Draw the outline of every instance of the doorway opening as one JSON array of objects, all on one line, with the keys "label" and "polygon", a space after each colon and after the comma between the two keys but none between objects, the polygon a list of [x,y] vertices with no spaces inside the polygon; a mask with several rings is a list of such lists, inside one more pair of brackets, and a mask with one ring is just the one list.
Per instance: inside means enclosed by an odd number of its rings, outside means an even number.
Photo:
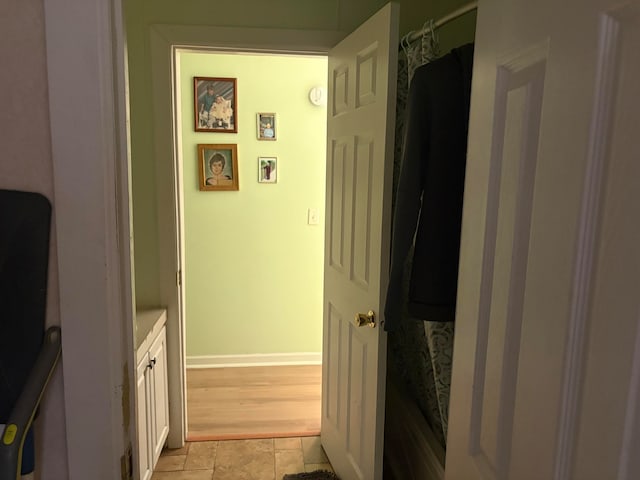
[{"label": "doorway opening", "polygon": [[[180,270],[181,321],[185,348],[180,360],[185,382],[187,440],[199,440],[319,435],[322,332],[322,302],[326,149],[326,105],[316,105],[308,95],[313,88],[327,89],[327,55],[179,48],[174,51],[174,148]],[[229,104],[231,118],[222,127],[202,132],[203,93],[210,85],[221,102]],[[238,189],[210,189],[206,181],[212,174],[208,163],[217,153],[225,157],[223,173]],[[235,86],[235,92],[214,89],[226,84]],[[271,168],[266,179],[263,166],[267,161]],[[264,127],[274,131],[274,136],[264,136]]]},{"label": "doorway opening", "polygon": [[[175,51],[187,45],[223,45],[227,52],[258,45],[264,46],[258,53],[290,53],[298,48],[313,54],[327,54],[335,69],[326,77],[333,83],[328,92],[338,92],[338,101],[328,101],[333,113],[328,116],[327,132],[333,132],[327,178],[331,180],[331,192],[337,196],[327,217],[333,218],[331,234],[327,241],[333,256],[330,264],[332,275],[324,284],[339,288],[339,298],[324,299],[332,305],[325,320],[329,326],[324,334],[323,359],[323,405],[332,405],[322,413],[322,444],[332,461],[337,461],[344,470],[364,469],[365,477],[377,477],[382,468],[383,383],[376,380],[384,377],[383,353],[386,347],[381,329],[359,327],[352,322],[354,312],[380,311],[379,286],[385,283],[383,268],[388,215],[391,165],[384,161],[391,149],[393,122],[387,98],[394,95],[395,76],[390,65],[395,65],[396,34],[392,30],[398,19],[397,5],[391,3],[363,27],[340,41],[344,35],[339,32],[323,32],[221,28],[200,28],[160,25],[151,26],[152,87],[153,97],[156,183],[158,216],[159,274],[160,301],[167,306],[167,350],[169,354],[170,408],[168,447],[182,447],[186,434],[186,377],[184,369],[185,336],[180,313],[185,304],[181,289],[176,288],[176,276],[184,264],[176,237],[184,238],[184,214],[176,209],[174,190],[183,184],[175,181],[184,174],[173,159],[182,157],[180,140],[175,134],[183,116],[176,108],[174,99]],[[372,294],[354,306],[355,290]],[[348,290],[337,285],[341,279],[352,282]],[[353,352],[354,362],[342,357],[349,352]],[[340,430],[326,430],[324,425],[339,426]],[[351,403],[362,404],[362,408],[348,409]],[[335,342],[344,339],[344,349]],[[335,417],[337,412],[345,412],[339,419]],[[351,464],[361,458],[360,466]],[[350,378],[350,385],[340,380]],[[342,299],[353,300],[343,305]],[[222,192],[206,193],[213,196]]]}]

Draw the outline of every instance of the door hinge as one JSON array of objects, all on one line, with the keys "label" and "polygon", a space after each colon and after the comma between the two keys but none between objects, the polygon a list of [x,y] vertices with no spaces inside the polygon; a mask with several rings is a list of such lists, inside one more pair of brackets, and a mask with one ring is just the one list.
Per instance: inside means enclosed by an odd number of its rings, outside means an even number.
[{"label": "door hinge", "polygon": [[121,459],[121,480],[133,480],[133,466],[132,449],[130,443]]},{"label": "door hinge", "polygon": [[178,270],[176,273],[176,282],[177,286],[181,286],[182,284],[182,274],[181,270]]}]

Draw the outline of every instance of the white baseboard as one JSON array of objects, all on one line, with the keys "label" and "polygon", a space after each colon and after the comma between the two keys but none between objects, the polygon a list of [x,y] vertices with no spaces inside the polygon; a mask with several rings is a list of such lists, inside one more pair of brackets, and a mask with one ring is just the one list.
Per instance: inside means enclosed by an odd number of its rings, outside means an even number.
[{"label": "white baseboard", "polygon": [[203,368],[239,367],[258,366],[273,366],[296,365],[321,365],[322,361],[322,354],[319,352],[305,352],[301,353],[263,354],[228,355],[186,356],[186,365],[188,369]]}]

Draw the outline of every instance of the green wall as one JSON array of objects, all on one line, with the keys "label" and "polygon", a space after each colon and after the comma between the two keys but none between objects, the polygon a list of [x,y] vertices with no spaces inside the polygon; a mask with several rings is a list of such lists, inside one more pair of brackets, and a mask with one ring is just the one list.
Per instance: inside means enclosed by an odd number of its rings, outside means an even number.
[{"label": "green wall", "polygon": [[[158,226],[157,192],[155,180],[152,85],[150,58],[150,26],[156,24],[179,25],[212,25],[216,26],[332,30],[347,34],[387,2],[383,0],[261,0],[237,0],[229,2],[212,2],[208,0],[191,0],[178,2],[173,0],[124,0],[129,69],[131,148],[135,260],[136,300],[138,306],[156,306],[160,304]],[[421,28],[425,20],[443,16],[467,2],[463,0],[402,0],[400,34]],[[438,30],[443,54],[456,46],[473,40],[476,14],[470,14]]]},{"label": "green wall", "polygon": [[[324,229],[322,220],[319,225],[307,225],[307,208],[316,208],[324,219],[326,148],[326,107],[313,106],[308,99],[309,88],[318,85],[327,87],[327,57],[315,57],[202,53],[180,53],[183,187],[184,191],[186,326],[187,356],[238,354],[321,352]],[[193,126],[193,76],[236,78],[238,103],[236,114],[238,133],[195,133]],[[197,144],[237,144],[239,191],[200,191],[198,187],[198,167]],[[257,112],[276,112],[277,139],[273,141],[257,141],[256,116]],[[258,156],[277,156],[277,184],[258,183]]]}]

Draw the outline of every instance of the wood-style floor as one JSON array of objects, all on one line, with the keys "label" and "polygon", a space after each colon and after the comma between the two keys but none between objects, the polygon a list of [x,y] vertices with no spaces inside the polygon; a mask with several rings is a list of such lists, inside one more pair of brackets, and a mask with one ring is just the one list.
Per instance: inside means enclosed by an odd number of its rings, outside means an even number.
[{"label": "wood-style floor", "polygon": [[188,427],[187,440],[192,441],[261,438],[299,437],[317,435],[320,431],[321,399],[321,366],[271,366],[267,367],[242,367],[187,370],[187,407]]}]

